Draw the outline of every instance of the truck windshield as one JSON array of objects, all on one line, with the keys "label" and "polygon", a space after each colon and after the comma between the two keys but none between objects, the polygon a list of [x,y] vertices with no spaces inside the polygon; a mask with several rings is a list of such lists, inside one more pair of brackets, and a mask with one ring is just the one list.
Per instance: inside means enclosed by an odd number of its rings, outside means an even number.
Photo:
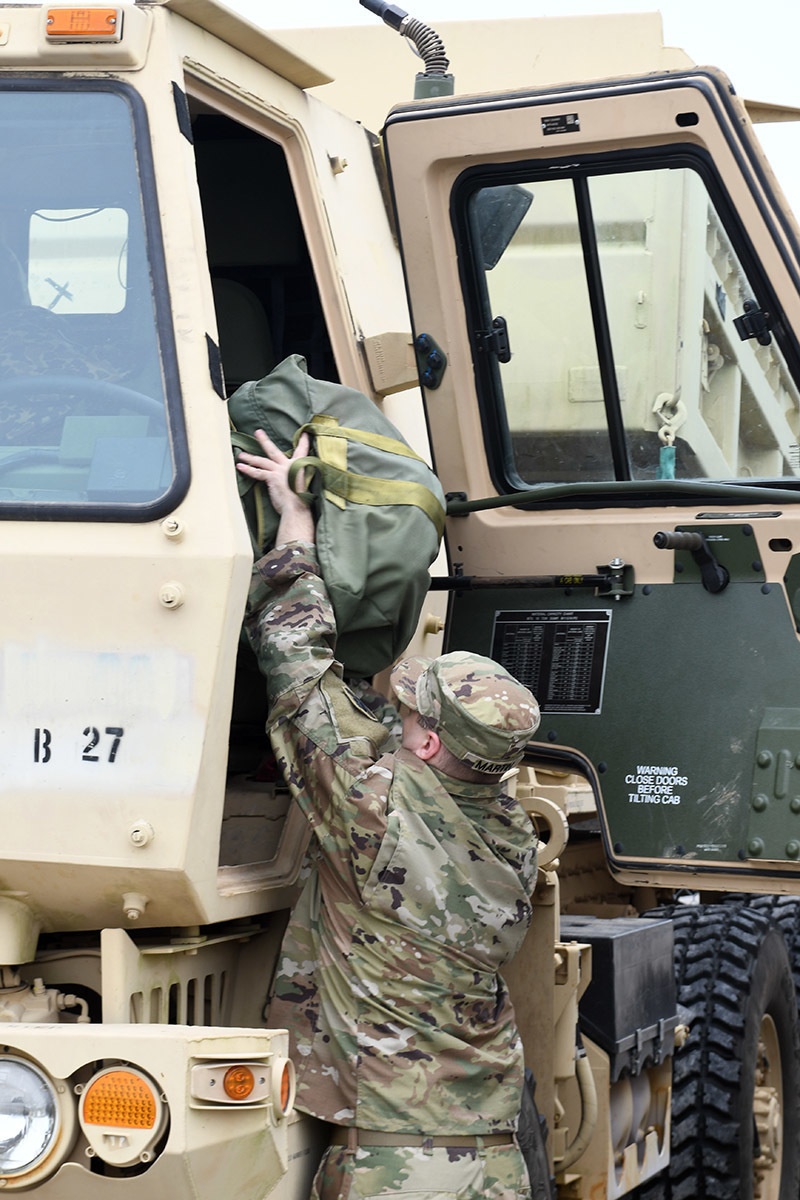
[{"label": "truck windshield", "polygon": [[490,429],[498,481],[507,491],[539,484],[623,480],[687,480],[784,481],[800,479],[800,392],[797,381],[797,348],[789,341],[742,236],[728,230],[700,173],[684,160],[635,169],[592,169],[522,175],[516,167],[512,183],[496,180],[471,189],[462,202],[462,230],[469,247],[473,339],[486,428]]},{"label": "truck windshield", "polygon": [[50,519],[145,519],[165,505],[179,484],[180,430],[168,416],[166,380],[175,377],[168,321],[163,321],[160,343],[155,305],[166,306],[161,251],[146,230],[145,208],[156,211],[142,139],[136,139],[132,97],[123,88],[67,88],[18,81],[0,89],[0,154],[5,165],[0,181],[0,517],[41,515],[44,504]]}]

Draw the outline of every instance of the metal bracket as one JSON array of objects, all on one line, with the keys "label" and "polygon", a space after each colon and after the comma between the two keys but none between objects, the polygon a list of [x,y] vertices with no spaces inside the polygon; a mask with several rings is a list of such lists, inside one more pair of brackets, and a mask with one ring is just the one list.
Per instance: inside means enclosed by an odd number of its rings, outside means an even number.
[{"label": "metal bracket", "polygon": [[598,565],[597,570],[600,575],[605,577],[604,581],[598,586],[596,594],[600,596],[611,596],[616,600],[625,597],[634,595],[634,567],[618,557],[613,557],[608,564]]},{"label": "metal bracket", "polygon": [[675,550],[688,550],[700,571],[702,585],[710,594],[718,594],[726,589],[730,581],[730,574],[726,567],[719,563],[712,552],[704,535],[696,531],[658,531],[652,539],[657,549]]},{"label": "metal bracket", "polygon": [[744,302],[743,309],[743,315],[732,320],[741,340],[747,340],[755,338],[761,345],[771,345],[772,337],[770,330],[772,323],[772,318],[769,312],[759,307],[757,301],[751,299]]},{"label": "metal bracket", "polygon": [[434,390],[440,386],[447,364],[447,357],[430,334],[422,333],[416,337],[414,344],[420,383],[425,389]]}]

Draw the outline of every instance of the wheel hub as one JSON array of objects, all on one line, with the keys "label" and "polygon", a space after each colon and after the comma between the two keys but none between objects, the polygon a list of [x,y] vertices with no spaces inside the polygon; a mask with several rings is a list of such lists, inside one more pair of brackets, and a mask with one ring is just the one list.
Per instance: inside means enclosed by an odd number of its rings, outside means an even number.
[{"label": "wheel hub", "polygon": [[776,1089],[765,1087],[755,1089],[754,1100],[754,1114],[759,1137],[760,1154],[756,1162],[756,1168],[769,1169],[777,1162],[780,1142],[781,1124],[781,1113],[780,1098]]},{"label": "wheel hub", "polygon": [[781,1144],[783,1119],[782,1104],[783,1100],[779,1050],[776,1028],[771,1017],[766,1013],[762,1020],[758,1046],[753,1103],[753,1115],[759,1143],[759,1152],[753,1163],[754,1183],[754,1200],[778,1200],[781,1171]]}]

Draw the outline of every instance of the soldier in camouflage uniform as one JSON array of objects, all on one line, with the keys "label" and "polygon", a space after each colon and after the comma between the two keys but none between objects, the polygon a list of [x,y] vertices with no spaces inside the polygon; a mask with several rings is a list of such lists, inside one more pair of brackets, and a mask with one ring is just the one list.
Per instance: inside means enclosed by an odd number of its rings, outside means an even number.
[{"label": "soldier in camouflage uniform", "polygon": [[287,484],[289,460],[259,431],[264,456],[241,454],[238,469],[267,485],[281,520],[275,547],[257,563],[257,578],[267,584],[268,599],[248,617],[248,633],[268,683],[270,738],[286,778],[314,833],[314,866],[285,934],[268,1023],[292,1031],[299,1109],[339,1126],[317,1174],[311,1196],[323,1200],[359,1200],[380,1194],[515,1200],[531,1196],[527,1173],[515,1139],[523,1076],[522,1047],[500,968],[518,950],[529,923],[536,866],[534,833],[527,815],[504,791],[503,777],[519,760],[540,716],[532,695],[493,661],[462,652],[432,660],[408,659],[391,676],[404,724],[401,749],[381,754],[388,731],[346,687],[332,649],[337,631],[315,554],[313,517]]}]

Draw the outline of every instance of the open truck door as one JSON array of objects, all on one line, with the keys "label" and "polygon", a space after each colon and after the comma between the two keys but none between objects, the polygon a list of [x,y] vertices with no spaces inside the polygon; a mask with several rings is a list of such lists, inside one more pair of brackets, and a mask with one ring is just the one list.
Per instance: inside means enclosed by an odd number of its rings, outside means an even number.
[{"label": "open truck door", "polygon": [[635,1196],[648,1200],[691,1194],[786,1200],[798,1194],[800,1090],[797,1023],[800,893],[800,437],[800,310],[797,226],[783,204],[741,102],[716,70],[694,70],[536,91],[430,100],[392,110],[384,131],[435,464],[448,498],[449,603],[444,645],[493,655],[536,693],[544,716],[518,794],[547,833],[528,943],[508,973],[560,1196]]},{"label": "open truck door", "polygon": [[385,136],[436,465],[449,498],[450,602],[446,642],[495,656],[532,688],[542,705],[542,748],[571,747],[595,782],[608,863],[618,879],[716,889],[800,891],[800,708],[798,704],[800,588],[800,309],[797,228],[783,207],[742,105],[723,74],[706,70],[525,93],[428,101],[392,110]]}]

